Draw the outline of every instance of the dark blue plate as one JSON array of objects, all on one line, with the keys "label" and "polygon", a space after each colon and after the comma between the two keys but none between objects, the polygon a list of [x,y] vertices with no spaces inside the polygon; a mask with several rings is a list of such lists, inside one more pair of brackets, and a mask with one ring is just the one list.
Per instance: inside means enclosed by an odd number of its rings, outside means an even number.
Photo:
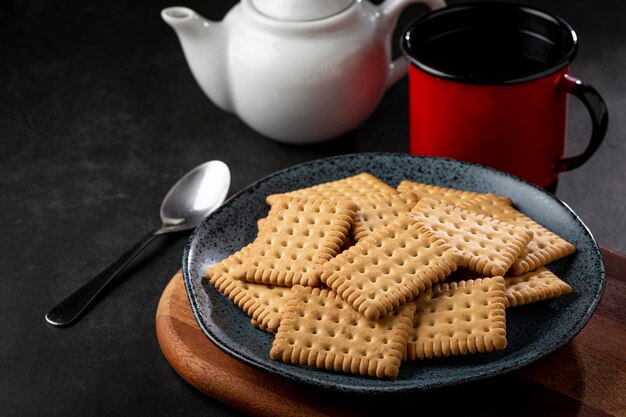
[{"label": "dark blue plate", "polygon": [[[212,342],[229,354],[250,365],[294,381],[337,391],[367,394],[420,391],[450,386],[509,372],[537,360],[571,340],[589,320],[603,294],[605,283],[605,268],[597,244],[585,225],[569,207],[550,193],[515,177],[489,168],[453,160],[384,153],[366,153],[334,157],[306,163],[276,173],[258,181],[236,194],[195,229],[184,252],[183,261],[184,281],[193,311],[201,329]],[[403,179],[480,192],[490,192],[511,197],[518,209],[575,245],[578,251],[567,258],[551,263],[548,267],[573,287],[572,294],[507,310],[507,349],[497,352],[403,363],[397,380],[391,381],[350,375],[285,364],[268,358],[273,335],[252,327],[249,318],[229,300],[202,279],[204,271],[213,264],[233,253],[254,239],[256,234],[256,221],[267,214],[266,196],[354,175],[362,172],[368,172],[395,187]]]}]

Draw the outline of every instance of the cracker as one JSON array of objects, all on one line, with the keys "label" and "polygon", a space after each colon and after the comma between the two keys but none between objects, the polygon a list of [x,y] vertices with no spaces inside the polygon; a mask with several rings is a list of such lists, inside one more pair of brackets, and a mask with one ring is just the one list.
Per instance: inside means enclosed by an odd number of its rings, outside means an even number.
[{"label": "cracker", "polygon": [[427,197],[433,198],[447,203],[456,204],[461,201],[472,200],[477,197],[481,197],[487,199],[505,204],[511,204],[512,202],[510,198],[502,196],[498,196],[492,193],[480,193],[437,186],[429,184],[416,182],[407,180],[403,180],[397,187],[398,192],[412,192],[416,194],[419,199]]},{"label": "cracker", "polygon": [[346,201],[330,200],[319,200],[283,197],[276,200],[263,223],[261,230],[252,244],[249,256],[244,259],[242,264],[235,273],[236,277],[247,281],[274,285],[289,286],[298,284],[314,286],[319,285],[319,267],[337,254],[346,241],[356,210],[354,203]]},{"label": "cracker", "polygon": [[471,201],[463,201],[459,203],[459,206],[484,215],[489,216],[501,221],[525,228],[533,232],[533,237],[526,247],[526,251],[513,263],[508,273],[512,275],[520,275],[541,267],[551,262],[569,255],[575,252],[575,246],[561,237],[547,229],[509,205],[505,204],[482,197],[478,197]]},{"label": "cracker", "polygon": [[437,236],[443,239],[462,254],[466,260],[465,264],[459,265],[488,276],[495,276],[504,275],[526,246],[532,237],[532,232],[452,205],[429,198],[422,198],[409,214],[422,223]]},{"label": "cracker", "polygon": [[369,173],[364,172],[357,175],[330,182],[320,184],[310,187],[296,190],[282,194],[276,194],[270,195],[266,198],[266,202],[271,206],[280,196],[286,196],[321,199],[341,199],[352,200],[366,197],[372,194],[379,193],[393,194],[397,193],[396,189]]},{"label": "cracker", "polygon": [[506,287],[506,291],[507,307],[512,307],[548,299],[571,293],[572,289],[570,285],[563,281],[551,271],[544,267],[537,270],[515,277],[505,277]]},{"label": "cracker", "polygon": [[424,228],[414,219],[407,215],[399,218],[387,226],[378,230],[328,262],[321,269],[321,280],[368,319],[375,320],[393,311],[401,305],[411,300],[434,283],[443,279],[456,269],[458,264],[464,261],[449,245]]},{"label": "cracker", "polygon": [[438,284],[418,298],[415,303],[417,308],[413,320],[413,328],[407,344],[406,360],[426,359],[500,350],[506,348],[505,286],[503,277],[495,277],[473,280]]},{"label": "cracker", "polygon": [[371,235],[375,230],[386,226],[401,215],[409,212],[417,202],[417,196],[413,193],[409,192],[407,193],[385,194],[379,194],[370,196],[364,199],[359,199],[355,201],[358,207],[358,210],[355,217],[352,232],[355,240],[358,241],[367,236]]},{"label": "cracker", "polygon": [[270,351],[270,358],[292,364],[306,365],[311,367],[379,378],[396,378],[403,358],[415,308],[413,302],[403,306],[395,313],[377,321],[368,320],[356,311],[335,293],[327,289],[293,286],[293,297],[288,299],[283,317]]},{"label": "cracker", "polygon": [[273,333],[277,330],[289,288],[252,283],[239,280],[233,277],[233,272],[242,264],[250,249],[250,244],[241,250],[217,263],[206,271],[205,276],[215,287],[246,313],[259,328]]}]

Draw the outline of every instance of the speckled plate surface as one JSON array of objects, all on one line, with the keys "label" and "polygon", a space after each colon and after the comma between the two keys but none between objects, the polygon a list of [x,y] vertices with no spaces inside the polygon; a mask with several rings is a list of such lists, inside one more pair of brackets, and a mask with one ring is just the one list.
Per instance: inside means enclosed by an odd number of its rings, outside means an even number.
[{"label": "speckled plate surface", "polygon": [[[184,252],[183,261],[184,281],[193,312],[201,329],[211,341],[229,354],[250,365],[295,381],[337,391],[367,394],[420,391],[445,387],[502,374],[522,367],[553,351],[573,338],[589,320],[604,291],[605,279],[604,264],[595,240],[577,215],[566,205],[554,196],[526,182],[495,170],[453,160],[384,153],[367,153],[334,157],[303,164],[276,173],[260,180],[234,195],[199,226],[195,229]],[[256,234],[256,220],[267,215],[268,208],[264,200],[267,195],[304,187],[357,174],[366,171],[394,186],[405,179],[478,192],[490,192],[511,197],[519,210],[574,244],[577,248],[577,253],[547,266],[572,286],[574,292],[570,295],[507,310],[507,348],[499,352],[403,363],[396,381],[374,379],[285,364],[268,358],[273,336],[251,326],[249,317],[203,279],[203,273],[208,267],[231,254],[253,240]]]}]

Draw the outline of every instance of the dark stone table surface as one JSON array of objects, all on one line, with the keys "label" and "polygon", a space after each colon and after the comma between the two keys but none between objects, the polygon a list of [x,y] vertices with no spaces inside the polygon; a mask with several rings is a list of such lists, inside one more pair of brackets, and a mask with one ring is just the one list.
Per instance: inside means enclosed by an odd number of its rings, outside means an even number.
[{"label": "dark stone table surface", "polygon": [[[183,2],[98,0],[82,2],[5,0],[0,3],[0,249],[3,276],[0,283],[0,416],[235,415],[239,413],[201,394],[178,377],[163,358],[155,336],[154,315],[162,289],[180,266],[186,235],[162,240],[140,256],[113,289],[76,325],[62,329],[52,328],[43,321],[45,312],[113,260],[159,222],[158,210],[162,197],[179,176],[198,163],[215,158],[225,161],[232,170],[231,194],[263,176],[298,163],[337,154],[373,151],[408,152],[407,79],[402,80],[387,92],[376,111],[357,129],[335,140],[318,145],[293,147],[271,141],[250,130],[236,116],[224,113],[207,100],[193,80],[173,31],[160,20],[160,9],[174,5],[190,6],[211,20],[220,20],[235,0],[188,0]],[[604,95],[611,115],[606,142],[586,165],[561,177],[557,195],[576,211],[602,245],[618,251],[626,251],[626,180],[626,3],[618,0],[576,1],[537,0],[526,2],[561,15],[573,25],[580,39],[580,49],[571,73],[593,84]],[[582,105],[572,99],[568,133],[570,154],[584,149],[591,125]],[[402,15],[400,25],[425,11],[414,5]]]}]

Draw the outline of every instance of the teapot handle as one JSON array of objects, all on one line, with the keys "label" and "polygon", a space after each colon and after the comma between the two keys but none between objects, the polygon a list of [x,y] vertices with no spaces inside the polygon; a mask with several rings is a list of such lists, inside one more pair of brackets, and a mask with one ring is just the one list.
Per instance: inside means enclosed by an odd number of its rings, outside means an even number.
[{"label": "teapot handle", "polygon": [[[448,6],[444,0],[386,0],[378,6],[384,23],[387,27],[387,30],[392,33],[397,23],[399,16],[406,7],[412,4],[419,3],[423,3],[432,10],[439,9]],[[408,62],[403,56],[393,61],[389,64],[389,70],[387,78],[387,88],[389,88],[407,74],[408,68]]]}]

